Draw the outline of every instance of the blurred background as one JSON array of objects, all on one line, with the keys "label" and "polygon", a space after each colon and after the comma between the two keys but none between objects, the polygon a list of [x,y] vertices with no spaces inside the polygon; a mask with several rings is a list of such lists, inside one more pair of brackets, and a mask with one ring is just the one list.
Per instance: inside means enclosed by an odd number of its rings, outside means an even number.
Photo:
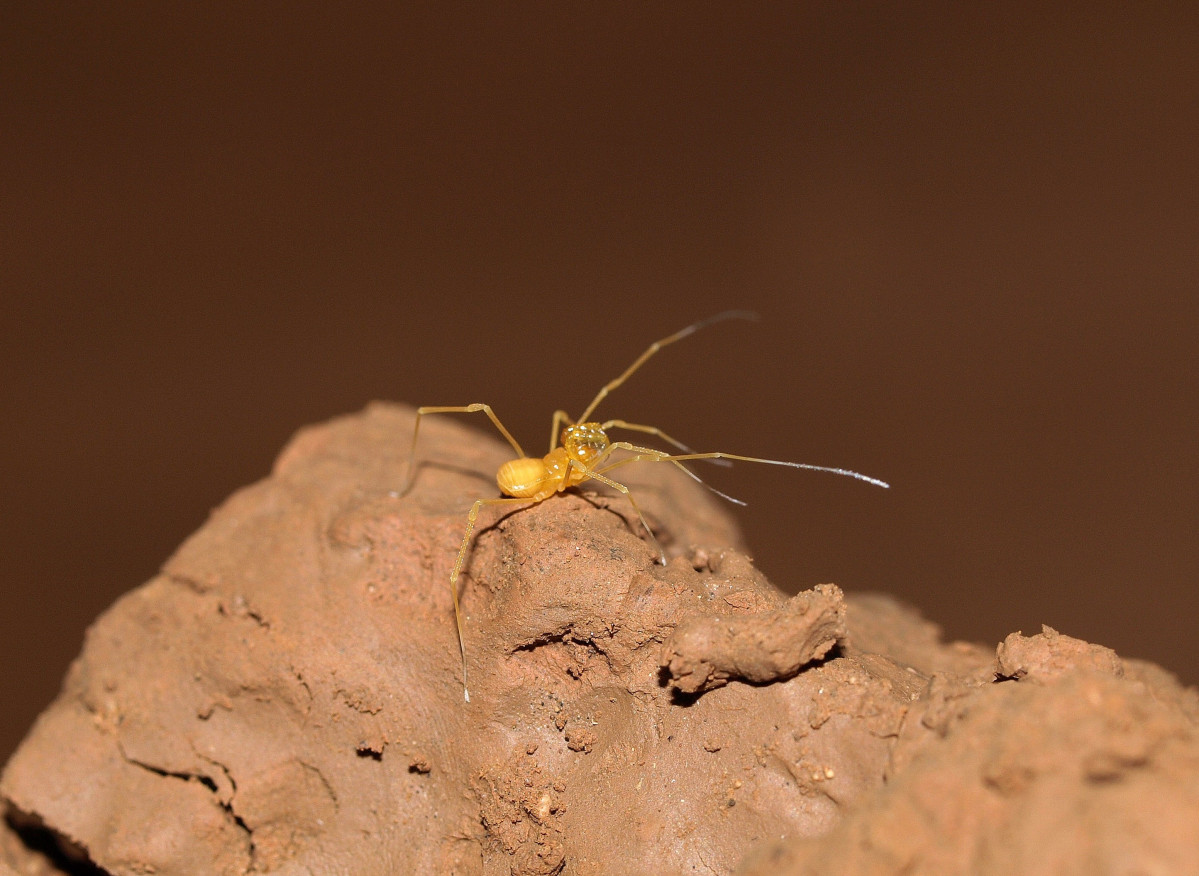
[{"label": "blurred background", "polygon": [[1199,336],[1199,15],[1192,6],[909,4],[439,5],[166,4],[6,3],[0,13],[0,594],[0,759],[5,759],[56,690],[89,622],[123,592],[143,582],[229,492],[264,475],[295,429],[385,399],[432,405],[488,401],[526,445],[542,446],[555,407],[576,412],[653,340],[726,307],[757,309],[761,322],[719,324],[663,353],[601,407],[600,414],[656,424],[696,447],[858,469],[893,482],[889,492],[841,478],[753,465],[703,469],[711,482],[751,503],[736,513],[762,569],[788,591],[825,581],[908,599],[955,637],[990,642],[1046,624],[1199,680],[1194,634],[1197,583]]}]

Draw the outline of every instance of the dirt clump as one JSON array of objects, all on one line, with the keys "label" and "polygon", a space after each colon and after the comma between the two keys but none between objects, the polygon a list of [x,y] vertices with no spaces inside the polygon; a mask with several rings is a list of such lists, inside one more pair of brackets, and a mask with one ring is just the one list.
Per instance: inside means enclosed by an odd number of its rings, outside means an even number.
[{"label": "dirt clump", "polygon": [[[1199,860],[1176,826],[1196,816],[1196,698],[1164,672],[1055,633],[1008,638],[996,654],[979,646],[941,643],[935,626],[886,597],[850,597],[828,584],[787,599],[744,557],[735,528],[703,489],[667,466],[629,466],[629,481],[670,559],[660,567],[621,497],[574,490],[528,508],[484,517],[461,583],[472,698],[464,702],[448,577],[472,500],[495,493],[492,477],[506,448],[444,417],[427,422],[424,462],[411,493],[401,497],[413,411],[383,404],[300,433],[282,453],[270,477],[233,495],[148,583],[126,595],[95,622],[57,700],[39,719],[0,779],[7,815],[0,829],[0,873],[217,874],[565,874],[1000,872],[999,864],[1068,860],[1071,851],[1097,870],[1031,869],[1027,872],[1118,872],[1120,860]],[[1151,819],[1151,799],[1170,805],[1171,816]]]},{"label": "dirt clump", "polygon": [[884,784],[860,801],[824,836],[777,840],[754,849],[737,872],[740,876],[838,876],[911,873],[1034,874],[1199,873],[1199,732],[1199,697],[1155,665],[1118,659],[1113,651],[1047,629],[1029,638],[1015,632],[999,645],[992,678],[936,674],[908,716],[892,748]]},{"label": "dirt clump", "polygon": [[[791,678],[804,666],[827,655],[834,645],[846,638],[845,607],[842,591],[834,585],[822,584],[791,598],[782,608],[738,614],[707,613],[688,616],[678,623],[667,639],[662,658],[671,686],[680,691],[691,694],[723,686],[733,679],[756,683],[766,683]],[[738,598],[745,590],[724,595],[724,601],[735,607],[746,601]]]}]

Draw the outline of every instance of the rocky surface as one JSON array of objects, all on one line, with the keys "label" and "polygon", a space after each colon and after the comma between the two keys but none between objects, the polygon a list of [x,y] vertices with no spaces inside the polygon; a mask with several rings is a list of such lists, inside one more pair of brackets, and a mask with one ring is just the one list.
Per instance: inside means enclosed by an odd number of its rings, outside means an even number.
[{"label": "rocky surface", "polygon": [[1032,638],[1013,633],[1000,645],[995,674],[966,677],[936,674],[909,714],[893,746],[885,784],[850,810],[831,832],[821,837],[778,840],[755,849],[737,872],[743,876],[823,876],[916,873],[1035,874],[1199,874],[1199,741],[1195,732],[1199,709],[1194,688],[1185,690],[1156,665],[1117,659],[1112,651],[1046,629]]},{"label": "rocky surface", "polygon": [[0,780],[8,815],[0,831],[0,873],[215,874],[460,874],[1193,872],[1199,802],[1196,696],[1163,671],[1054,632],[1008,638],[998,650],[940,642],[936,627],[888,598],[843,596],[832,584],[787,599],[743,556],[735,528],[700,487],[664,465],[623,468],[671,561],[659,567],[619,496],[572,492],[517,511],[485,513],[461,583],[472,700],[464,702],[448,577],[472,500],[496,494],[491,475],[506,457],[505,447],[447,417],[428,420],[415,488],[401,497],[413,414],[403,406],[373,405],[361,414],[303,430],[282,453],[270,477],[233,495],[148,583],[126,595],[97,620],[55,703],[40,717]]}]

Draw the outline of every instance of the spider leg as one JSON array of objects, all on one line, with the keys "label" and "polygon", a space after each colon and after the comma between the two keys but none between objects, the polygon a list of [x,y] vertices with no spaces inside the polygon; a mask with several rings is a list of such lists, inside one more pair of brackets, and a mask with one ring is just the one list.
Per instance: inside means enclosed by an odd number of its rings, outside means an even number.
[{"label": "spider leg", "polygon": [[885,488],[889,488],[889,484],[881,480],[848,469],[737,455],[723,452],[672,454],[650,448],[639,447],[626,442],[615,442],[609,446],[613,449],[623,449],[637,454],[628,461],[640,460],[659,462],[666,461],[676,463],[687,460],[698,459],[712,459],[716,458],[759,463],[832,473],[853,478]]},{"label": "spider leg", "polygon": [[554,412],[551,428],[551,432],[550,453],[558,446],[562,422],[572,425],[576,424],[565,411],[560,409]]},{"label": "spider leg", "polygon": [[472,413],[482,411],[486,413],[489,418],[521,458],[526,456],[523,450],[508,430],[502,424],[489,405],[477,403],[464,406],[425,406],[417,409],[405,483],[400,492],[401,496],[406,494],[411,488],[415,473],[415,460],[418,434],[422,417],[428,414],[447,413]]},{"label": "spider leg", "polygon": [[[733,504],[744,507],[748,503],[721,491],[707,483],[688,467],[673,458],[669,460],[692,479],[711,492]],[[625,464],[644,460],[641,456],[625,457],[598,470],[600,474],[604,473]]]},{"label": "spider leg", "polygon": [[[595,479],[620,491],[628,500],[639,517],[640,522],[658,554],[658,562],[664,566],[666,562],[665,554],[660,544],[650,528],[642,511],[627,487],[605,476],[595,470],[611,453],[614,448],[609,444],[592,462],[590,467],[585,467],[574,459],[567,458],[565,471],[557,487],[557,492],[562,492],[569,487],[577,485],[589,479]],[[572,470],[578,470],[579,475],[572,475]]]},{"label": "spider leg", "polygon": [[[663,440],[686,453],[694,452],[692,448],[668,435],[660,429],[654,426],[632,423],[618,419],[612,419],[601,424],[601,429],[606,431],[610,428],[621,428],[653,435]],[[731,467],[731,462],[724,460],[711,460],[715,463]]]},{"label": "spider leg", "polygon": [[469,692],[467,684],[467,663],[457,581],[465,560],[474,530],[479,512],[483,506],[518,504],[529,504],[537,500],[504,497],[500,498],[480,499],[476,501],[469,512],[466,530],[449,581],[453,602],[458,639],[462,661],[462,674],[465,701],[469,702]]},{"label": "spider leg", "polygon": [[579,417],[579,422],[586,422],[594,410],[609,393],[620,386],[639,369],[642,365],[662,348],[678,341],[709,325],[729,319],[757,320],[757,314],[750,311],[736,310],[728,310],[692,324],[669,336],[653,343],[619,376],[604,386]]},{"label": "spider leg", "polygon": [[669,461],[691,478],[711,491],[734,504],[745,506],[744,502],[726,494],[708,485],[697,475],[676,459],[680,457],[652,448],[642,447],[625,442],[613,442],[593,462],[590,471],[597,471],[601,474],[614,468],[644,458],[639,456],[629,457],[600,468],[599,465],[614,451],[619,449],[642,453],[653,456],[656,461]]},{"label": "spider leg", "polygon": [[666,565],[666,559],[664,551],[650,528],[642,511],[628,487],[593,470],[593,469],[584,470],[585,478],[597,480],[621,492],[629,502],[637,514],[644,530],[658,555],[658,561],[660,565]]}]

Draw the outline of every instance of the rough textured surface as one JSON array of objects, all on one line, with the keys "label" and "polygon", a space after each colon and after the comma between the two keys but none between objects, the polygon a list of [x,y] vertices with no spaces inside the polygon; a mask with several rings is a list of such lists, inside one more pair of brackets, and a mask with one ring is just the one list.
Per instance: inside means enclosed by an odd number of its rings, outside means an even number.
[{"label": "rough textured surface", "polygon": [[1116,659],[1114,652],[1046,629],[1033,638],[1014,633],[999,646],[993,673],[971,677],[936,674],[922,698],[914,705],[892,750],[886,784],[864,799],[826,836],[775,841],[755,849],[737,872],[743,876],[829,876],[857,874],[1199,874],[1199,697],[1154,665]]},{"label": "rough textured surface", "polygon": [[750,593],[736,592],[723,595],[723,599],[729,606],[729,612],[685,617],[666,640],[662,658],[671,686],[685,693],[695,693],[725,685],[732,679],[756,683],[766,683],[791,678],[805,665],[825,656],[835,644],[845,639],[845,606],[842,592],[835,585],[822,584],[811,590],[796,595],[780,608],[743,614],[733,613],[751,607]]},{"label": "rough textured surface", "polygon": [[940,643],[936,627],[885,597],[845,598],[831,585],[786,599],[738,552],[736,531],[701,488],[664,466],[630,466],[629,479],[671,560],[659,567],[620,498],[574,493],[484,520],[462,582],[472,699],[463,703],[448,577],[471,500],[495,493],[491,478],[506,449],[447,418],[429,420],[416,488],[401,498],[411,411],[377,404],[362,414],[303,430],[281,455],[271,477],[232,496],[147,584],[122,598],[94,624],[56,702],[41,716],[0,780],[9,813],[0,834],[0,873],[219,874],[528,874],[911,872],[1130,872],[1126,862],[1148,861],[1162,869],[1199,858],[1184,829],[1197,815],[1196,699],[1162,671],[1055,633],[1009,637],[999,651]]}]

